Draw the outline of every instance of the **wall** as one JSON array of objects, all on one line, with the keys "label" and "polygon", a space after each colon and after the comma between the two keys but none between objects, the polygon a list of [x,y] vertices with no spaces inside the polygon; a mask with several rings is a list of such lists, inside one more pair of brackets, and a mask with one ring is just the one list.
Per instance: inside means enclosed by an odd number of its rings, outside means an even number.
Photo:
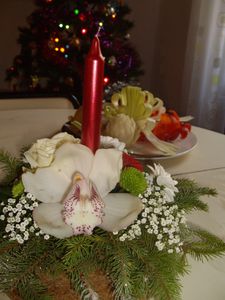
[{"label": "wall", "polygon": [[160,0],[159,17],[159,22],[157,31],[156,44],[155,46],[157,50],[153,59],[154,63],[153,69],[154,79],[152,86],[153,87],[152,92],[165,101],[167,108],[172,108],[178,111],[180,107],[179,103],[182,97],[182,87],[183,75],[185,60],[185,54],[188,49],[187,40],[192,2],[192,0]]},{"label": "wall", "polygon": [[132,10],[130,18],[134,23],[134,27],[131,32],[131,40],[138,51],[141,57],[143,65],[144,75],[140,77],[141,86],[148,90],[152,90],[153,80],[154,82],[153,73],[153,66],[154,54],[156,50],[155,39],[156,41],[158,26],[158,20],[160,4],[161,0],[126,0],[125,2],[129,5]]}]

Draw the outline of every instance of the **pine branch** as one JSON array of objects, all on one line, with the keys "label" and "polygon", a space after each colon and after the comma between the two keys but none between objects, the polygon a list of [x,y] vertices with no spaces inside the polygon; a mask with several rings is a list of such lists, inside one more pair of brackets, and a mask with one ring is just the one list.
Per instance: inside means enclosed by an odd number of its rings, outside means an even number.
[{"label": "pine branch", "polygon": [[[173,255],[163,252],[159,252],[155,250],[151,250],[148,252],[146,248],[144,251],[140,242],[139,247],[140,251],[138,250],[138,246],[136,245],[137,248],[136,251],[132,251],[133,255],[132,254],[131,260],[134,265],[132,270],[130,270],[131,286],[132,290],[131,293],[132,299],[137,299],[145,297],[147,300],[151,297],[155,297],[155,299],[166,300],[171,300],[180,299],[180,294],[181,288],[179,280],[179,276],[184,274],[187,270],[186,262],[180,258],[182,257],[173,253]],[[130,245],[130,249],[134,246]],[[125,296],[124,299],[128,299]]]},{"label": "pine branch", "polygon": [[145,260],[139,261],[139,267],[142,268],[142,272],[144,275],[140,276],[139,280],[139,284],[141,284],[141,276],[142,278],[142,283],[144,290],[145,288],[147,298],[152,297],[162,300],[171,300],[180,299],[181,286],[179,276],[180,276],[187,272],[187,268],[186,263],[179,255],[173,254],[172,255],[165,252],[151,251],[147,257],[144,257]]},{"label": "pine branch", "polygon": [[67,266],[73,266],[79,263],[79,261],[84,259],[83,258],[89,259],[88,258],[93,255],[92,254],[92,250],[93,240],[92,242],[93,237],[91,235],[90,237],[86,236],[78,236],[63,240],[59,242],[59,245],[64,248],[65,252],[65,254],[63,258],[63,263]]},{"label": "pine branch", "polygon": [[14,180],[18,175],[18,172],[22,165],[22,163],[17,159],[11,156],[7,151],[1,150],[0,151],[0,169],[5,173],[5,177],[2,181],[3,184],[8,184]]},{"label": "pine branch", "polygon": [[132,241],[127,244],[128,249],[132,256],[132,261],[135,262],[136,268],[131,276],[133,280],[132,284],[133,286],[133,295],[135,299],[143,298],[144,295],[148,299],[153,296],[157,299],[179,299],[180,295],[180,288],[179,277],[187,272],[187,268],[186,261],[178,254],[169,254],[166,252],[157,251],[154,245],[155,241],[155,237],[145,232],[139,240]]},{"label": "pine branch", "polygon": [[208,205],[202,201],[200,199],[201,196],[216,196],[217,192],[213,189],[205,187],[199,187],[194,181],[187,179],[179,179],[178,182],[177,187],[179,191],[179,193],[177,193],[175,197],[175,201],[181,211],[181,208],[187,212],[191,212],[193,210],[199,210],[208,211]]},{"label": "pine branch", "polygon": [[129,242],[128,246],[127,244],[127,249],[130,254],[132,260],[135,261],[135,268],[130,276],[132,279],[132,294],[135,299],[140,299],[144,298],[149,299],[152,295],[151,290],[149,284],[148,274],[146,274],[144,269],[145,267],[145,263],[144,263],[146,258],[151,252],[154,247],[155,238],[151,235],[148,235],[148,237],[144,234],[143,233],[143,238],[139,240],[138,244],[135,240]]},{"label": "pine branch", "polygon": [[114,289],[114,295],[115,299],[129,299],[132,297],[132,293],[133,279],[131,278],[131,274],[134,273],[135,267],[135,261],[133,261],[127,250],[126,243],[115,242],[108,251],[106,255],[107,262],[106,273],[108,273],[113,285]]},{"label": "pine branch", "polygon": [[[86,237],[76,237],[65,240],[59,242],[64,249],[65,253],[63,260],[65,264],[65,270],[69,276],[73,287],[77,292],[85,294],[89,285],[88,280],[88,276],[94,269],[99,268],[109,275],[113,286],[115,299],[126,299],[143,297],[145,291],[147,296],[156,296],[160,299],[179,299],[180,288],[178,276],[183,274],[186,269],[185,261],[181,259],[181,256],[174,254],[161,253],[155,250],[153,241],[154,239],[151,235],[147,234],[138,240],[121,242],[114,237],[113,235],[100,230],[99,235],[94,235]],[[101,234],[107,235],[102,238]]]},{"label": "pine branch", "polygon": [[214,235],[204,230],[197,228],[190,228],[185,231],[186,237],[186,241],[183,246],[183,251],[184,249],[185,254],[189,254],[197,260],[203,261],[222,256],[225,254],[225,243],[220,239]]},{"label": "pine branch", "polygon": [[84,291],[86,291],[86,289],[84,287],[84,283],[81,276],[81,273],[77,271],[78,272],[71,270],[67,270],[66,274],[67,274],[70,280],[71,284],[71,286],[74,290],[76,292],[80,294]]},{"label": "pine branch", "polygon": [[102,254],[105,250],[111,243],[111,234],[99,228],[95,228],[94,233],[89,236],[77,236],[69,238],[70,239],[58,240],[57,247],[61,248],[64,253],[63,260],[64,264],[69,266],[75,264],[84,257],[88,258],[93,256],[95,256],[94,260],[101,260]]},{"label": "pine branch", "polygon": [[95,257],[91,257],[88,259],[84,257],[78,261],[75,265],[71,266],[65,266],[65,271],[68,276],[70,279],[71,285],[75,292],[79,293],[80,296],[81,294],[81,299],[90,300],[94,299],[98,300],[98,295],[92,286],[89,279],[89,275],[97,270],[97,266],[95,261]]},{"label": "pine branch", "polygon": [[13,248],[19,246],[17,242],[4,239],[1,239],[0,242],[0,255],[2,255],[4,253],[9,251]]},{"label": "pine branch", "polygon": [[49,300],[53,299],[51,296],[46,294],[47,292],[47,287],[43,285],[43,284],[38,277],[33,274],[29,274],[31,275],[27,276],[21,280],[17,286],[17,290],[20,297],[24,300]]},{"label": "pine branch", "polygon": [[[13,248],[6,252],[3,252],[0,256],[0,290],[8,291],[20,287],[25,281],[28,285],[28,281],[31,286],[32,285],[32,273],[36,277],[36,271],[41,268],[46,269],[49,264],[52,264],[52,257],[55,257],[57,252],[55,250],[53,253],[54,245],[51,241],[42,240],[43,238],[36,238],[31,239],[24,245],[19,245],[15,248]],[[34,283],[33,290],[34,288],[36,280]],[[32,293],[35,293],[34,289]],[[39,286],[37,282],[37,287]]]},{"label": "pine branch", "polygon": [[71,285],[75,292],[79,293],[81,295],[81,299],[90,300],[94,299],[98,299],[98,295],[91,285],[89,281],[89,275],[94,272],[99,268],[98,260],[96,258],[94,243],[97,243],[102,240],[100,236],[92,235],[90,236],[79,236],[73,237],[69,239],[63,240],[58,242],[58,246],[63,249],[64,253],[62,261],[64,265],[64,270],[70,279]]},{"label": "pine branch", "polygon": [[[79,269],[75,270],[67,272],[68,277],[69,276],[71,284],[71,286],[74,290],[76,292],[80,294],[81,300],[98,300],[99,298],[99,296],[95,290],[94,290],[89,281],[88,275],[86,274],[81,273]],[[85,266],[85,264],[88,268],[88,272],[87,271],[84,273],[89,273],[90,271],[88,264],[90,265],[91,263],[89,260],[87,265],[87,263],[82,265],[82,270],[84,270]]]},{"label": "pine branch", "polygon": [[180,299],[181,287],[180,280],[179,276],[187,272],[186,264],[179,255],[174,254],[172,255],[165,252],[161,252],[153,251],[145,261],[143,267],[145,271],[151,294],[149,294],[157,299],[162,300],[171,300]]}]

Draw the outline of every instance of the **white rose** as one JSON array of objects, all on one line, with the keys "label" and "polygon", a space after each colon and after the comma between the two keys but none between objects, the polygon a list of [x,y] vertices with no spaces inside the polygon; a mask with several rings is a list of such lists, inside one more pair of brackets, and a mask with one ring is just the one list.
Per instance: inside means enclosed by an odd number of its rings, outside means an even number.
[{"label": "white rose", "polygon": [[54,158],[54,155],[57,148],[66,142],[77,143],[81,142],[80,141],[80,140],[75,138],[67,133],[61,133],[54,135],[51,139],[47,138],[39,139],[36,143],[35,142],[29,150],[24,153],[25,158],[32,168],[42,167],[46,167],[50,165]]}]

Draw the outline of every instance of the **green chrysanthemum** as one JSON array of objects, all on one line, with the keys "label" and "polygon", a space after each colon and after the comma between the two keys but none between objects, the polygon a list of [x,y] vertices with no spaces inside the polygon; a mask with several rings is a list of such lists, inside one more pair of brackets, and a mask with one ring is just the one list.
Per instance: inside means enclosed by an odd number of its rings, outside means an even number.
[{"label": "green chrysanthemum", "polygon": [[120,184],[122,188],[134,195],[137,196],[145,191],[147,187],[147,183],[143,173],[136,169],[137,168],[130,167],[129,168],[125,168],[122,172],[120,178]]}]

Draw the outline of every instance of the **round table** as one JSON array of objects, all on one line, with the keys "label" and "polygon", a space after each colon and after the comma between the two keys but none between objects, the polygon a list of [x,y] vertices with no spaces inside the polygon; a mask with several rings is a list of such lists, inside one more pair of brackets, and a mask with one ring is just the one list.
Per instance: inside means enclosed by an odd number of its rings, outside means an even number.
[{"label": "round table", "polygon": [[[202,198],[209,204],[209,213],[197,212],[188,215],[188,221],[217,235],[225,241],[225,135],[221,134],[197,127],[193,127],[192,131],[197,137],[197,145],[192,151],[185,155],[180,157],[157,161],[171,174],[178,177],[186,177],[194,180],[201,185],[216,188],[218,194],[217,198],[207,197]],[[20,149],[24,146],[29,145],[37,139],[50,136],[61,130],[62,125],[67,121],[69,116],[74,114],[74,110],[70,109],[27,109],[25,110],[16,110],[0,111],[0,149],[3,148],[14,155],[19,155]],[[189,257],[188,259],[191,266],[190,273],[181,279],[183,287],[182,292],[182,300],[225,300],[225,257],[206,262],[198,262]],[[0,294],[0,300],[4,296]]]}]

